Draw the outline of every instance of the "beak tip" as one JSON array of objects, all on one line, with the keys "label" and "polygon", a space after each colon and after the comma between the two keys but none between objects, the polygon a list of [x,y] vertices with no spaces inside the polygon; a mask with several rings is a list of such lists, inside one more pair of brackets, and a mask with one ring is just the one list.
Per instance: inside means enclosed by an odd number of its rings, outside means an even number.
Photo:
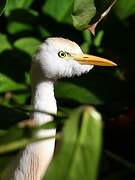
[{"label": "beak tip", "polygon": [[114,63],[111,65],[115,66],[119,66],[117,64],[113,62]]}]

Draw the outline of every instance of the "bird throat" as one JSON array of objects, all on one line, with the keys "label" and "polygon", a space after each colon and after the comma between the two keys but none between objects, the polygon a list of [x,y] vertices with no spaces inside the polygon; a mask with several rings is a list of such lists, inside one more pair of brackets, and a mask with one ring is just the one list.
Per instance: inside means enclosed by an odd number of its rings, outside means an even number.
[{"label": "bird throat", "polygon": [[32,118],[37,125],[40,125],[44,123],[48,122],[52,120],[52,116],[48,115],[47,112],[50,113],[55,114],[57,113],[57,109],[56,100],[54,94],[54,86],[53,82],[47,80],[45,81],[41,81],[35,84],[32,90],[32,103],[33,109],[36,111],[32,114]]}]

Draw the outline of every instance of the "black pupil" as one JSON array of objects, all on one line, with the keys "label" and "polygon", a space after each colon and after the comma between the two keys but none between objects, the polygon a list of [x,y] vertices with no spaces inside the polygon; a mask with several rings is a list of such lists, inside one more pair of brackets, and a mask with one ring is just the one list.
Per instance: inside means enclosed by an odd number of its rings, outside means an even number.
[{"label": "black pupil", "polygon": [[63,57],[66,55],[64,54],[66,53],[62,52],[59,54]]},{"label": "black pupil", "polygon": [[61,50],[58,54],[58,56],[63,58],[64,57],[66,56],[66,53],[62,51]]}]

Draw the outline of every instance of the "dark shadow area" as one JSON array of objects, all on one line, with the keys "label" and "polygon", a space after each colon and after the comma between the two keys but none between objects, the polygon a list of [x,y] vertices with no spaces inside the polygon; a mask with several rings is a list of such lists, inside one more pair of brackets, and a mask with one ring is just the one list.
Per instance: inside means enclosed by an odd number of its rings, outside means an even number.
[{"label": "dark shadow area", "polygon": [[7,129],[14,126],[16,123],[20,121],[28,118],[28,117],[25,113],[20,111],[16,109],[10,108],[4,106],[0,106],[0,129]]},{"label": "dark shadow area", "polygon": [[0,72],[7,75],[8,76],[12,79],[13,79],[18,82],[24,82],[25,76],[25,72],[28,72],[30,70],[31,58],[28,54],[20,50],[16,49],[11,49],[13,50],[7,50],[3,51],[0,55]]}]

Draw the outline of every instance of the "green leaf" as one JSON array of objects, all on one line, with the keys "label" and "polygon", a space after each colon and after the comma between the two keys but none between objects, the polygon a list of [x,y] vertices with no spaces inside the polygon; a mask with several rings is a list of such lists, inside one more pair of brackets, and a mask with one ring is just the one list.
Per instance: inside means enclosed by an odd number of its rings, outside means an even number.
[{"label": "green leaf", "polygon": [[80,103],[97,104],[95,105],[100,104],[103,102],[98,98],[98,97],[88,90],[84,88],[77,85],[65,82],[58,82],[56,85],[55,92],[57,97],[60,98],[74,100]]},{"label": "green leaf", "polygon": [[26,89],[25,85],[18,83],[14,81],[7,76],[1,73],[0,74],[0,93],[1,93],[9,91],[18,90],[22,90]]},{"label": "green leaf", "polygon": [[37,48],[40,43],[41,42],[37,39],[32,37],[24,37],[26,38],[17,39],[19,40],[15,41],[14,46],[18,49],[23,51],[27,53],[31,56],[34,55],[35,52]]},{"label": "green leaf", "polygon": [[5,130],[0,129],[0,136],[2,136],[7,132]]},{"label": "green leaf", "polygon": [[104,31],[102,30],[98,32],[94,40],[94,43],[95,47],[101,47],[102,39],[103,41]]},{"label": "green leaf", "polygon": [[129,16],[135,14],[135,1],[133,0],[118,0],[115,7],[115,11],[119,18],[122,19],[128,18]]},{"label": "green leaf", "polygon": [[73,17],[72,15],[73,20],[73,24],[76,29],[82,30],[86,29],[88,25],[91,21],[94,16],[95,16],[96,10],[94,3],[94,0],[74,0]]},{"label": "green leaf", "polygon": [[14,101],[18,104],[25,104],[28,97],[29,97],[29,93],[25,93],[27,92],[23,93],[18,94],[18,93],[13,95]]},{"label": "green leaf", "polygon": [[66,122],[65,127],[64,125],[62,136],[63,138],[61,142],[62,143],[60,148],[51,164],[44,178],[46,180],[74,180],[81,179],[96,180],[98,173],[98,166],[101,148],[102,131],[100,130],[102,129],[101,118],[99,114],[98,114],[96,110],[90,107],[82,107],[70,112],[70,115]]},{"label": "green leaf", "polygon": [[82,49],[84,53],[89,53],[90,45],[92,45],[92,36],[89,32],[89,31],[86,30],[82,32],[83,34],[84,41],[82,45],[81,43],[81,49]]},{"label": "green leaf", "polygon": [[0,0],[0,16],[1,16],[5,9],[7,2],[7,0]]},{"label": "green leaf", "polygon": [[2,34],[0,34],[0,53],[4,51],[5,50],[11,49],[11,46],[8,40],[6,35]]},{"label": "green leaf", "polygon": [[33,2],[33,0],[18,0],[20,1],[16,0],[8,0],[8,3],[7,4],[5,13],[7,16],[10,15],[10,12],[15,9],[24,8],[28,8]]},{"label": "green leaf", "polygon": [[18,22],[12,22],[10,21],[7,26],[7,30],[10,34],[14,34],[19,33],[23,31],[31,31],[33,28],[31,25]]},{"label": "green leaf", "polygon": [[[38,15],[39,13],[37,11],[28,9],[15,9],[15,10],[11,12],[10,16],[8,18],[7,29],[8,33],[12,34],[21,33],[19,32],[24,32],[24,31],[30,34],[32,34],[29,32],[34,32],[35,30],[35,26],[37,23],[38,19]],[[24,33],[25,35],[26,37],[26,33]]]},{"label": "green leaf", "polygon": [[70,18],[72,10],[73,2],[73,0],[54,0],[56,1],[52,0],[49,0],[45,1],[45,2],[42,9],[44,13],[49,15],[55,19],[60,22],[63,22],[61,21],[66,22],[64,21],[68,18],[66,17]]},{"label": "green leaf", "polygon": [[44,124],[40,127],[41,126],[33,128],[31,127],[26,127],[28,128],[23,127],[23,128],[16,126],[10,129],[6,132],[4,133],[3,131],[3,136],[1,133],[0,140],[0,154],[2,154],[16,150],[17,150],[24,147],[29,144],[35,142],[42,140],[46,140],[51,138],[53,137],[43,137],[41,138],[36,136],[37,131],[41,129],[50,129],[56,127],[56,125],[54,121]]}]

